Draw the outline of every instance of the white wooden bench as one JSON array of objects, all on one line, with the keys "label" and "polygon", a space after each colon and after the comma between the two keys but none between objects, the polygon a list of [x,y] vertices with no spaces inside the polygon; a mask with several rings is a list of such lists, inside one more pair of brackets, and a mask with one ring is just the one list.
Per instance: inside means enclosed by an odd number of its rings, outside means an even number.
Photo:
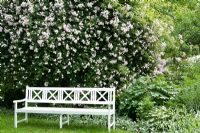
[{"label": "white wooden bench", "polygon": [[[77,88],[55,87],[28,87],[27,85],[26,90],[26,94],[25,99],[19,100],[14,100],[14,127],[17,128],[17,124],[24,121],[28,122],[28,114],[31,113],[56,114],[60,115],[60,127],[61,129],[63,125],[67,123],[69,126],[69,115],[77,114],[84,115],[104,115],[108,116],[108,128],[109,132],[112,126],[115,130],[115,88]],[[43,103],[64,104],[75,104],[88,105],[88,107],[86,108],[80,108],[58,107],[32,107],[34,106],[29,103]],[[18,113],[25,113],[25,119],[20,120],[18,121],[17,117]],[[18,108],[18,103],[22,103],[20,102],[25,102],[24,107],[20,108]],[[67,120],[63,122],[63,115],[67,115]],[[96,105],[96,108],[92,107],[89,105]],[[103,109],[101,105],[105,105]]]}]

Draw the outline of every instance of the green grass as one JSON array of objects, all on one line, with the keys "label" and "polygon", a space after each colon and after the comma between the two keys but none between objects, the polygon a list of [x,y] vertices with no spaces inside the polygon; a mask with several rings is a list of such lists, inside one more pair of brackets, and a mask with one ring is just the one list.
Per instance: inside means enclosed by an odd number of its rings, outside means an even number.
[{"label": "green grass", "polygon": [[[34,117],[36,116],[30,116],[29,118],[29,122],[27,123],[23,122],[18,124],[18,128],[16,130],[13,126],[13,113],[9,111],[0,111],[0,133],[108,133],[107,128],[103,126],[95,125],[91,123],[89,123],[85,125],[76,124],[72,123],[70,126],[66,125],[65,124],[61,130],[59,127],[59,121],[57,120],[50,120],[44,117],[45,118]],[[128,133],[127,131],[119,130],[112,130],[111,133]],[[20,114],[19,119],[23,118],[22,114],[21,116]]]}]

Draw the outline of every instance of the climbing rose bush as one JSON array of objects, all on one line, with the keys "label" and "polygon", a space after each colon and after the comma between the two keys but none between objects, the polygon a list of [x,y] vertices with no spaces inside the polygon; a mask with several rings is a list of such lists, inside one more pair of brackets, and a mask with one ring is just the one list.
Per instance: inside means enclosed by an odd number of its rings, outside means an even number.
[{"label": "climbing rose bush", "polygon": [[0,71],[2,76],[0,80],[1,84],[12,84],[13,88],[24,88],[25,85],[36,86],[62,86],[103,87],[110,87],[114,86],[118,88],[122,87],[128,81],[129,81],[134,73],[142,74],[152,72],[154,65],[154,56],[153,45],[156,40],[150,28],[140,25],[133,17],[130,10],[134,10],[130,6],[120,4],[116,1],[92,0],[87,0],[83,1],[79,0],[30,0],[28,1],[14,0],[5,1],[0,4]]}]

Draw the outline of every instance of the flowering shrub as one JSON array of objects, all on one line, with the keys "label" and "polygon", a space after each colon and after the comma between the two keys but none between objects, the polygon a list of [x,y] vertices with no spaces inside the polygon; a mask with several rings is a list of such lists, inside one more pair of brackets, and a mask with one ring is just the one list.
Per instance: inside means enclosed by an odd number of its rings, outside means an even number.
[{"label": "flowering shrub", "polygon": [[115,86],[119,87],[129,80],[131,75],[136,72],[139,73],[147,73],[154,69],[154,61],[153,44],[156,40],[148,27],[144,27],[137,22],[129,11],[131,7],[127,8],[127,5],[121,5],[115,1],[91,0],[82,1],[80,0],[53,0],[49,1],[43,0],[28,1],[15,0],[5,1],[0,4],[0,67],[3,76],[0,83],[10,82],[14,88],[20,88],[25,85],[38,86],[101,86]]}]

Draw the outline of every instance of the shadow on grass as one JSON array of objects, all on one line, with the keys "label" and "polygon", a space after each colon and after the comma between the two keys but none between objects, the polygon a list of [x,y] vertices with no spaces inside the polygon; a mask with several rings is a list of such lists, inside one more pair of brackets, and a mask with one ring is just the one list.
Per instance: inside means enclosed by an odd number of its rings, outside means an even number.
[{"label": "shadow on grass", "polygon": [[107,127],[106,126],[104,127],[100,125],[92,125],[86,124],[84,125],[73,123],[72,124],[68,126],[69,125],[63,125],[63,127],[61,130],[59,127],[59,121],[52,121],[37,119],[32,119],[30,118],[28,123],[23,122],[23,123],[18,124],[18,128],[13,130],[18,132],[22,131],[33,132],[33,133],[38,132],[55,133],[53,132],[64,133],[64,132],[71,133],[108,133]]},{"label": "shadow on grass", "polygon": [[37,119],[31,120],[31,118],[27,124],[26,122],[18,124],[18,127],[21,128],[27,128],[31,127],[29,128],[42,129],[58,129],[63,130],[63,129],[72,130],[72,131],[75,130],[95,130],[102,131],[106,132],[107,131],[107,127],[97,125],[93,125],[85,124],[86,125],[76,124],[72,123],[72,124],[68,126],[67,124],[62,126],[64,127],[61,129],[59,127],[59,121],[54,121],[54,122],[46,120]]},{"label": "shadow on grass", "polygon": [[[14,127],[13,116],[14,118],[13,112],[7,111],[0,111],[0,133],[108,133],[108,131],[107,126],[97,125],[93,125],[95,124],[91,122],[91,123],[82,124],[78,122],[76,123],[73,122],[73,118],[69,126],[67,124],[62,126],[64,127],[61,130],[59,127],[59,120],[55,120],[43,118],[38,118],[33,116],[29,117],[29,119],[28,123],[24,122],[18,124],[18,128],[16,130]],[[127,131],[117,130],[111,130],[111,133],[127,133]],[[19,115],[19,120],[25,117],[24,116],[23,114],[22,114]]]}]

